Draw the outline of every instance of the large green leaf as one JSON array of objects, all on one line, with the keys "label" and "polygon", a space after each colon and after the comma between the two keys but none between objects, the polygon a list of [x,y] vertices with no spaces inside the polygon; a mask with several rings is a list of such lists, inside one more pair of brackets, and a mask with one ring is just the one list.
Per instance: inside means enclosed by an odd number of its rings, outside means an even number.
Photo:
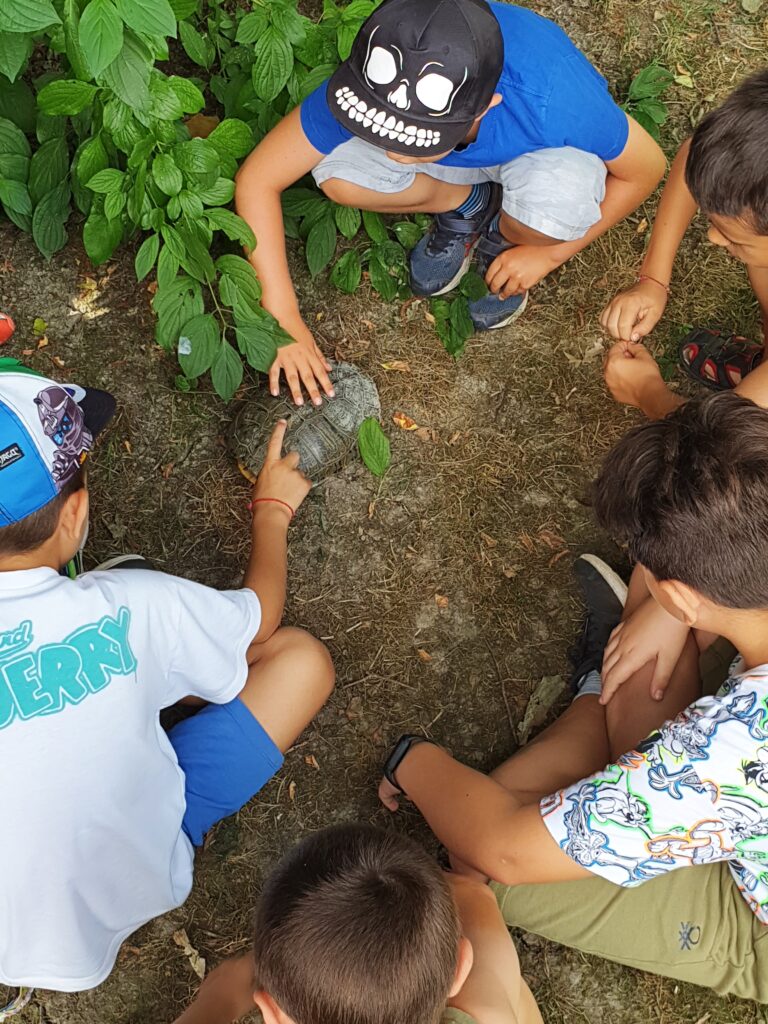
[{"label": "large green leaf", "polygon": [[170,5],[176,17],[179,21],[189,17],[197,11],[198,5],[198,0],[169,0]]},{"label": "large green leaf", "polygon": [[176,16],[167,0],[115,0],[115,5],[119,14],[125,23],[136,32],[150,36],[167,36],[176,37]]},{"label": "large green leaf", "polygon": [[368,235],[373,242],[385,242],[389,239],[386,227],[380,215],[376,212],[363,210],[362,213],[363,224]]},{"label": "large green leaf", "polygon": [[158,316],[156,328],[156,336],[158,343],[168,351],[176,350],[182,326],[192,318],[203,313],[204,307],[201,289],[198,282],[183,273],[166,282],[164,275],[162,284],[160,278],[163,267],[163,257],[167,250],[165,246],[161,252],[158,267],[158,290],[153,299],[152,306]]},{"label": "large green leaf", "polygon": [[250,127],[243,121],[233,118],[227,118],[220,123],[208,137],[208,142],[213,145],[221,155],[228,156],[238,160],[250,153],[254,146],[254,138]]},{"label": "large green leaf", "polygon": [[24,66],[32,50],[33,42],[31,37],[22,33],[0,31],[0,73],[4,74],[13,83]]},{"label": "large green leaf", "polygon": [[199,137],[179,144],[173,148],[173,158],[178,168],[186,174],[207,174],[218,173],[220,166],[220,159],[216,148],[207,141]]},{"label": "large green leaf", "polygon": [[354,250],[350,250],[342,255],[335,265],[330,276],[331,283],[342,292],[349,294],[354,293],[360,283],[362,276],[362,269],[359,254]]},{"label": "large green leaf", "polygon": [[224,231],[230,240],[238,242],[251,252],[255,248],[256,240],[252,230],[243,219],[230,210],[219,208],[214,208],[207,211],[206,216],[208,222],[212,228]]},{"label": "large green leaf", "polygon": [[44,142],[33,155],[30,163],[29,178],[29,189],[34,203],[38,203],[56,186],[63,182],[69,172],[69,154],[66,142],[63,138],[55,138]]},{"label": "large green leaf", "polygon": [[350,239],[354,238],[360,229],[361,221],[361,215],[359,210],[353,207],[339,206],[334,206],[334,218],[338,229],[345,238]]},{"label": "large green leaf", "polygon": [[273,320],[265,314],[259,319],[237,324],[236,331],[238,346],[251,367],[263,373],[268,372],[277,354],[277,347]]},{"label": "large green leaf", "polygon": [[165,195],[170,196],[178,195],[183,186],[183,176],[170,154],[160,154],[154,160],[152,166],[152,176],[157,185]]},{"label": "large green leaf", "polygon": [[317,221],[310,231],[306,243],[306,257],[311,276],[316,276],[330,261],[335,251],[336,243],[336,230],[334,218],[329,206],[327,214]]},{"label": "large green leaf", "polygon": [[79,29],[81,6],[80,0],[63,0],[63,25],[64,47],[74,78],[86,82],[93,77],[88,66],[79,38]]},{"label": "large green leaf", "polygon": [[30,134],[34,131],[37,117],[35,95],[24,80],[18,80],[12,84],[5,81],[0,76],[0,117],[6,118],[16,124],[24,134]]},{"label": "large green leaf", "polygon": [[107,168],[98,172],[86,183],[88,188],[95,192],[102,194],[110,194],[122,191],[125,179],[125,172],[119,170],[115,168]]},{"label": "large green leaf", "polygon": [[391,452],[390,443],[383,431],[378,420],[372,416],[363,421],[358,432],[358,446],[362,459],[371,473],[378,477],[382,477],[386,472],[391,462]]},{"label": "large green leaf", "polygon": [[57,80],[49,83],[42,88],[38,95],[38,105],[45,114],[52,115],[74,115],[79,113],[89,105],[96,93],[96,87],[87,83],[75,80]]},{"label": "large green leaf", "polygon": [[277,29],[270,25],[263,33],[256,44],[254,52],[255,58],[252,70],[253,86],[258,97],[267,102],[274,100],[286,84],[293,68],[293,53],[291,47]]},{"label": "large green leaf", "polygon": [[91,178],[108,166],[109,160],[107,151],[99,135],[87,140],[77,153],[73,166],[74,173],[79,183],[85,186]]},{"label": "large green leaf", "polygon": [[32,202],[27,187],[24,183],[9,179],[0,178],[0,199],[6,211],[11,210],[21,215],[31,216],[33,211]]},{"label": "large green leaf", "polygon": [[28,157],[16,154],[4,154],[0,151],[0,177],[21,182],[26,184],[29,176],[29,167],[30,161]]},{"label": "large green leaf", "polygon": [[102,83],[112,89],[116,96],[133,110],[148,111],[150,105],[149,80],[153,59],[145,44],[132,31],[125,31],[122,47],[117,57],[105,68],[100,77]]},{"label": "large green leaf", "polygon": [[209,39],[203,36],[186,21],[180,21],[179,26],[179,34],[184,49],[187,55],[193,62],[206,69],[210,68],[215,56],[215,48]]},{"label": "large green leaf", "polygon": [[177,76],[172,76],[166,80],[175,93],[184,113],[193,114],[202,110],[205,105],[205,100],[203,94],[195,84],[187,79]]},{"label": "large green leaf", "polygon": [[78,36],[80,45],[92,75],[97,78],[120,54],[123,44],[123,23],[117,12],[112,0],[90,0],[80,19]]},{"label": "large green leaf", "polygon": [[197,194],[201,201],[208,206],[218,206],[228,204],[232,199],[234,195],[234,181],[224,178],[218,178],[214,185],[208,188],[198,190]]},{"label": "large green leaf", "polygon": [[198,377],[211,367],[218,352],[221,336],[219,327],[212,314],[199,314],[183,324],[178,340],[178,356],[181,367],[186,376],[190,378]]},{"label": "large green leaf", "polygon": [[160,242],[158,234],[152,234],[147,237],[138,250],[135,257],[135,270],[137,278],[140,281],[144,279],[153,267],[158,255]]},{"label": "large green leaf", "polygon": [[266,10],[260,7],[244,16],[239,23],[236,37],[236,41],[241,44],[248,44],[255,43],[261,36],[267,27],[268,21]]},{"label": "large green leaf", "polygon": [[163,246],[160,251],[157,263],[157,271],[156,276],[159,289],[164,289],[175,279],[180,267],[179,262],[167,246]]},{"label": "large green leaf", "polygon": [[0,5],[0,32],[23,33],[39,31],[55,24],[60,24],[60,20],[50,0],[1,0]]},{"label": "large green leaf", "polygon": [[226,401],[230,401],[243,379],[243,365],[239,356],[232,346],[226,340],[222,340],[221,344],[211,367],[211,379],[216,393]]},{"label": "large green leaf", "polygon": [[6,118],[0,117],[0,156],[5,155],[16,155],[26,157],[30,157],[31,149],[29,143],[26,137],[16,124]]},{"label": "large green leaf", "polygon": [[33,238],[40,252],[48,259],[56,252],[63,248],[67,241],[67,234],[64,226],[69,216],[70,189],[67,182],[61,182],[44,196],[36,205],[32,220],[32,232]]},{"label": "large green leaf", "polygon": [[86,252],[93,263],[97,266],[109,259],[122,240],[123,234],[123,227],[120,220],[108,220],[106,216],[96,210],[92,210],[83,227],[83,241]]}]

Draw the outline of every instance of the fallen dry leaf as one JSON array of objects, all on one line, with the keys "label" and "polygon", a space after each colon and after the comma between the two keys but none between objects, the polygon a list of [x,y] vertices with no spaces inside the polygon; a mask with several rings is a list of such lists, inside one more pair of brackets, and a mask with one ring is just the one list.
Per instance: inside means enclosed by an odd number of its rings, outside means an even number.
[{"label": "fallen dry leaf", "polygon": [[185,929],[179,929],[173,933],[172,937],[174,942],[181,948],[183,953],[187,958],[194,972],[201,980],[205,978],[206,962],[191,944]]},{"label": "fallen dry leaf", "polygon": [[417,427],[414,433],[417,438],[424,442],[437,443],[438,439],[438,434],[433,428],[423,427]]},{"label": "fallen dry leaf", "polygon": [[515,577],[520,571],[520,567],[515,565],[516,566],[508,566],[503,569],[503,574],[507,579],[511,579]]},{"label": "fallen dry leaf", "polygon": [[548,568],[552,567],[560,560],[564,557],[569,554],[567,547],[554,555],[548,562]]},{"label": "fallen dry leaf", "polygon": [[423,649],[418,649],[418,654],[419,660],[425,663],[429,663],[433,660],[431,655],[427,651]]},{"label": "fallen dry leaf", "polygon": [[649,224],[647,218],[642,218],[638,225],[636,229],[636,234],[640,235],[644,233],[648,230]]},{"label": "fallen dry leaf", "polygon": [[370,320],[364,319],[360,322],[370,331],[373,331],[375,328],[373,322]]},{"label": "fallen dry leaf", "polygon": [[452,446],[460,439],[462,435],[460,431],[455,431],[448,440],[448,444]]},{"label": "fallen dry leaf", "polygon": [[497,547],[498,542],[492,537],[486,533],[481,532],[480,536],[488,548],[493,548]]},{"label": "fallen dry leaf", "polygon": [[211,133],[219,124],[219,118],[215,116],[206,115],[198,113],[188,118],[185,123],[191,137],[203,138],[207,138]]},{"label": "fallen dry leaf", "polygon": [[149,294],[155,295],[158,289],[157,281],[153,281],[148,284],[146,289]]},{"label": "fallen dry leaf", "polygon": [[164,480],[168,480],[173,471],[174,467],[174,463],[168,463],[162,467],[161,475]]},{"label": "fallen dry leaf", "polygon": [[529,552],[533,551],[535,546],[533,539],[530,535],[524,532],[519,535],[518,540],[521,546],[525,548]]},{"label": "fallen dry leaf", "polygon": [[414,431],[418,429],[418,424],[411,418],[402,412],[398,411],[393,415],[392,420],[395,425],[406,431]]},{"label": "fallen dry leaf", "polygon": [[132,453],[132,446],[130,440],[126,439],[123,442],[123,446],[128,454],[131,455]]},{"label": "fallen dry leaf", "polygon": [[443,609],[449,606],[449,598],[443,594],[437,593],[433,597],[438,608]]},{"label": "fallen dry leaf", "polygon": [[404,360],[393,360],[393,361],[382,363],[381,366],[384,370],[398,372],[409,373],[411,369],[408,361]]},{"label": "fallen dry leaf", "polygon": [[304,757],[304,763],[316,770],[320,770],[320,766],[316,758],[313,754],[309,754]]},{"label": "fallen dry leaf", "polygon": [[30,356],[34,354],[34,350],[32,349],[26,349],[22,350],[22,355],[26,356]]},{"label": "fallen dry leaf", "polygon": [[295,802],[296,795],[297,791],[297,783],[294,781],[290,781],[288,788],[288,792],[289,798],[291,802]]},{"label": "fallen dry leaf", "polygon": [[53,362],[56,366],[60,368],[64,368],[66,364],[64,360],[59,356],[55,355],[51,357]]},{"label": "fallen dry leaf", "polygon": [[545,528],[538,531],[538,540],[551,550],[556,550],[562,548],[566,543],[563,538],[553,531]]},{"label": "fallen dry leaf", "polygon": [[436,324],[436,319],[434,315],[429,311],[425,311],[424,316],[426,321],[432,325]]},{"label": "fallen dry leaf", "polygon": [[47,336],[48,335],[44,335],[38,339],[37,346],[38,349],[46,347],[49,345],[49,340]]},{"label": "fallen dry leaf", "polygon": [[376,504],[375,501],[371,501],[368,505],[368,519],[371,520],[375,513]]}]

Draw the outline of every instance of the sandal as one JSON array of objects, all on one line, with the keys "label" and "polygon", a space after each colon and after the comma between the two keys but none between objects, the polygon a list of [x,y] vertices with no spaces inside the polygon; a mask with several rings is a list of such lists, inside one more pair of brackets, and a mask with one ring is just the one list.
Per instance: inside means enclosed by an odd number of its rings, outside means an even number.
[{"label": "sandal", "polygon": [[740,336],[715,329],[696,327],[680,341],[679,354],[679,367],[684,374],[696,382],[716,391],[730,390],[738,386],[746,375],[760,365],[764,354],[764,346]]}]

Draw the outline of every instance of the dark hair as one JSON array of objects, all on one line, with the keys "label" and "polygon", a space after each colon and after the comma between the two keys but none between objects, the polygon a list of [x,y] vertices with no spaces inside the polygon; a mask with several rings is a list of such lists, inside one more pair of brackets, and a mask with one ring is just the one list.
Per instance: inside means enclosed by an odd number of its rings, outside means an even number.
[{"label": "dark hair", "polygon": [[764,69],[744,81],[723,103],[704,118],[693,134],[685,170],[686,183],[703,213],[738,218],[761,235],[768,235],[768,110],[768,69]]},{"label": "dark hair", "polygon": [[72,478],[64,486],[58,495],[37,511],[11,525],[0,528],[0,557],[5,557],[22,554],[33,550],[45,543],[54,533],[57,527],[62,508],[70,496],[85,487],[85,471],[81,466]]},{"label": "dark hair", "polygon": [[626,435],[607,456],[595,485],[595,509],[599,522],[618,539],[627,543],[630,557],[643,565],[658,579],[681,581],[723,607],[749,609],[768,608],[768,412],[731,391],[687,403],[663,419],[639,426]]},{"label": "dark hair", "polygon": [[255,918],[255,980],[297,1024],[434,1024],[444,1009],[456,971],[460,926],[451,892],[436,862],[418,845],[403,836],[366,825],[350,824],[325,829],[303,840],[285,856],[268,879]]}]

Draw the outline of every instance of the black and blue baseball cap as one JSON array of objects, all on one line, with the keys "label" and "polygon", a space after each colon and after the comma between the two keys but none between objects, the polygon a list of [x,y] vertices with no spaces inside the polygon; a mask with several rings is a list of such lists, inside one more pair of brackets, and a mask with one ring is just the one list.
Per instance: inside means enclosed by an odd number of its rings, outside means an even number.
[{"label": "black and blue baseball cap", "polygon": [[0,527],[11,525],[36,512],[57,496],[83,463],[97,436],[114,415],[116,402],[108,392],[69,384],[61,384],[40,375],[13,359],[0,359]]},{"label": "black and blue baseball cap", "polygon": [[385,0],[364,22],[354,41],[349,58],[343,62],[327,83],[327,101],[333,114],[342,125],[358,137],[393,152],[424,157],[451,151],[464,140],[474,122],[490,104],[503,69],[504,47],[500,26],[486,0]]}]

